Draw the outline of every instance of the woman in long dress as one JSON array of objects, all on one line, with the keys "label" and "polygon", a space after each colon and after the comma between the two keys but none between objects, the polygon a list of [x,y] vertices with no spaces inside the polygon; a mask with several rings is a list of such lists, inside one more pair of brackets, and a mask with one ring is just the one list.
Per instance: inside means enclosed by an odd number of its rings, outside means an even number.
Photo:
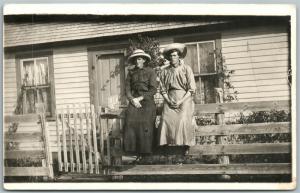
[{"label": "woman in long dress", "polygon": [[125,87],[126,91],[126,95],[130,103],[127,109],[126,117],[125,121],[124,144],[124,148],[126,152],[130,152],[136,155],[141,156],[152,153],[153,141],[153,132],[155,125],[156,112],[156,108],[154,100],[154,95],[157,91],[157,82],[156,75],[155,71],[151,68],[146,66],[147,62],[152,58],[142,50],[139,49],[134,51],[132,55],[128,58],[128,62],[136,66],[133,69],[129,71],[126,79],[126,83]]},{"label": "woman in long dress", "polygon": [[192,96],[195,91],[196,87],[193,72],[190,66],[186,65],[182,59],[179,58],[185,58],[186,52],[186,48],[184,44],[175,43],[171,44],[165,48],[163,53],[166,58],[170,61],[170,65],[163,70],[160,77],[160,81],[161,93],[163,96],[165,101],[161,118],[159,129],[159,145],[178,145],[186,147],[190,146],[195,144],[194,134],[195,123],[193,120],[194,104]]}]

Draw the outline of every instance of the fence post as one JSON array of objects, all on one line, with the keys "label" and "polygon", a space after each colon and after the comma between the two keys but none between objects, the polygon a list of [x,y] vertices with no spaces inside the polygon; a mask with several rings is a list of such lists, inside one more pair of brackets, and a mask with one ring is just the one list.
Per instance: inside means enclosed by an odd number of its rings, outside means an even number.
[{"label": "fence post", "polygon": [[97,114],[95,112],[94,105],[91,105],[91,125],[92,129],[93,145],[94,156],[95,168],[95,173],[98,174],[99,174],[99,163],[98,152],[97,141],[96,124]]},{"label": "fence post", "polygon": [[121,166],[122,164],[122,151],[121,128],[122,126],[121,117],[119,117],[115,119],[115,123],[112,130],[112,137],[111,135],[113,142],[112,140],[113,146],[111,147],[112,149],[112,156],[113,160],[112,161],[112,165],[115,167]]},{"label": "fence post", "polygon": [[67,150],[66,135],[65,127],[64,114],[65,116],[64,112],[64,108],[61,109],[61,114],[62,128],[62,132],[63,146],[63,150],[64,154],[63,152],[64,170],[66,172],[68,172],[68,159]]},{"label": "fence post", "polygon": [[95,116],[96,116],[97,120],[96,125],[97,123],[98,128],[98,132],[100,137],[99,138],[99,150],[100,154],[99,154],[101,161],[101,166],[98,168],[101,169],[104,174],[105,171],[103,165],[105,165],[104,147],[104,127],[105,127],[101,117],[101,111],[102,107],[100,106],[99,106]]},{"label": "fence post", "polygon": [[[215,88],[215,91],[216,103],[223,103],[223,92],[222,88]],[[215,114],[216,122],[217,125],[225,125],[224,114],[224,112],[220,112],[222,113],[217,113]],[[216,140],[217,144],[223,144],[221,145],[228,144],[228,137],[224,135],[219,135],[221,136],[217,136]],[[218,163],[221,164],[226,164],[226,165],[230,163],[228,155],[219,155],[218,159]],[[232,178],[228,175],[221,175],[221,179],[224,180],[229,180]]]},{"label": "fence post", "polygon": [[61,145],[61,138],[59,126],[59,111],[56,110],[56,129],[57,139],[58,155],[58,163],[59,171],[62,172],[63,170],[62,160],[61,153],[62,152]]}]

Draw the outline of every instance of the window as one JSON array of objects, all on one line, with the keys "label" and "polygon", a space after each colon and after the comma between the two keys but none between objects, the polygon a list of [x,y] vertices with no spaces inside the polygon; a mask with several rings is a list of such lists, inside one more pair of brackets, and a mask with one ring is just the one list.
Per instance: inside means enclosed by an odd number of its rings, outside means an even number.
[{"label": "window", "polygon": [[197,88],[195,96],[195,102],[202,104],[211,103],[215,103],[215,99],[214,88],[218,87],[217,68],[217,62],[215,56],[216,44],[216,40],[211,40],[207,41],[191,42],[186,43],[187,49],[187,54],[185,58],[185,63],[191,66],[194,73],[196,82]]},{"label": "window", "polygon": [[54,100],[54,91],[53,76],[52,57],[43,55],[41,56],[34,56],[30,58],[25,55],[18,58],[17,60],[18,86],[20,92],[23,86],[23,93],[19,92],[19,93],[23,94],[22,100],[23,104],[23,114],[35,113],[35,107],[38,102],[44,104],[45,111],[47,116],[49,117],[54,115],[54,109],[55,105]]}]

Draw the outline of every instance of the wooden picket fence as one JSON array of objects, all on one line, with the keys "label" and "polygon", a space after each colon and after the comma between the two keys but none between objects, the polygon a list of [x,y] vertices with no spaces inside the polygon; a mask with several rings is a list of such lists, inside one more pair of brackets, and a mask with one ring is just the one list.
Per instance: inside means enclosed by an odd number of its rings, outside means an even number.
[{"label": "wooden picket fence", "polygon": [[[43,113],[39,114],[35,114],[17,115],[5,116],[4,143],[4,161],[5,165],[10,165],[12,162],[14,166],[4,166],[4,176],[35,176],[33,177],[42,176],[52,179],[54,177],[53,173],[52,162],[52,155],[49,148],[49,136],[47,126],[45,119],[45,115]],[[27,166],[30,165],[36,165],[36,164],[32,164],[34,160],[37,163],[41,163],[41,166]],[[15,131],[6,129],[15,124]],[[28,163],[26,163],[26,159],[30,159]],[[17,164],[18,166],[14,165]]]},{"label": "wooden picket fence", "polygon": [[101,169],[101,164],[102,160],[98,148],[98,137],[100,132],[96,130],[97,118],[93,105],[89,106],[80,104],[75,107],[75,103],[72,107],[68,106],[64,109],[57,110],[56,117],[56,128],[58,147],[58,161],[59,171],[69,172],[73,172],[92,173],[99,174]]}]

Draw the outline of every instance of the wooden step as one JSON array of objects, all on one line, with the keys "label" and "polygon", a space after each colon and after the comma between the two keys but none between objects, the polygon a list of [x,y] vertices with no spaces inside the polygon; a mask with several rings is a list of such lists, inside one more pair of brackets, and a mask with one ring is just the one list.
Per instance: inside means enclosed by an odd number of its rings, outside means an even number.
[{"label": "wooden step", "polygon": [[291,163],[256,163],[254,164],[232,164],[228,165],[214,164],[194,164],[172,165],[142,165],[128,166],[124,166],[118,171],[112,171],[111,175],[125,175],[123,176],[130,175],[187,175],[210,174],[226,174],[230,175],[235,174],[291,174]]},{"label": "wooden step", "polygon": [[56,178],[55,181],[60,182],[106,182],[111,181],[111,176],[109,176],[101,174],[97,174],[79,173],[64,173]]}]

